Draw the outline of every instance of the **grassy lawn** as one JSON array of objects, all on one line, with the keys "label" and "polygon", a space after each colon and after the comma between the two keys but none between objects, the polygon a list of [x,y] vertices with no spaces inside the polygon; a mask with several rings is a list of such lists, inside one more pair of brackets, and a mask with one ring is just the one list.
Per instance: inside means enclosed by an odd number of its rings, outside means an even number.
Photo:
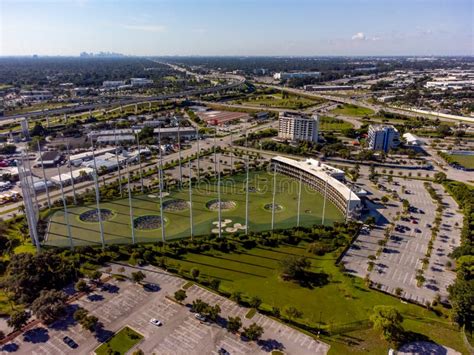
[{"label": "grassy lawn", "polygon": [[[128,327],[125,327],[117,333],[105,343],[104,343],[95,350],[96,355],[105,355],[110,353],[126,354],[128,350],[129,350],[141,340],[143,336],[132,329]],[[110,348],[113,352],[109,352]]]},{"label": "grassy lawn", "polygon": [[332,113],[337,114],[349,116],[354,116],[358,117],[369,116],[374,114],[374,111],[370,109],[350,104],[343,104],[339,109],[339,107],[331,111]]},{"label": "grassy lawn", "polygon": [[264,107],[280,108],[293,109],[300,109],[307,108],[322,102],[316,99],[312,99],[304,97],[293,95],[289,95],[284,99],[281,93],[276,93],[274,94],[266,94],[250,96],[246,98],[238,100],[233,103],[256,105]]},{"label": "grassy lawn", "polygon": [[453,160],[454,161],[461,165],[465,167],[465,168],[474,169],[474,155],[468,155],[452,154],[454,155],[450,155],[450,156]]},{"label": "grassy lawn", "polygon": [[[249,210],[249,231],[262,231],[271,229],[271,207],[265,210],[265,205],[271,204],[273,191],[273,178],[270,174],[263,172],[255,172],[250,175]],[[216,184],[212,182],[203,182],[193,188],[193,230],[195,235],[208,235],[215,226],[211,223],[218,220],[218,212],[210,210],[205,206],[211,201],[217,199],[217,191]],[[277,175],[275,203],[282,208],[275,212],[275,228],[288,228],[296,225],[298,182],[283,175]],[[101,203],[101,209],[110,209],[114,214],[111,219],[103,222],[105,238],[107,243],[131,243],[131,227],[130,223],[128,199],[124,198],[113,201]],[[245,224],[245,175],[236,175],[224,179],[221,183],[221,201],[232,201],[236,204],[234,208],[222,212],[222,220],[231,219],[231,224],[238,223]],[[96,208],[95,203],[89,206],[69,207],[69,220],[75,245],[96,244],[100,243],[99,223],[82,222],[79,218],[82,213]],[[321,195],[303,185],[302,191],[300,225],[305,226],[310,226],[321,222],[323,199]],[[167,239],[187,237],[190,235],[189,218],[189,209],[181,211],[165,211],[165,231]],[[65,246],[69,245],[63,211],[58,211],[52,215],[47,241],[47,245]],[[160,216],[159,201],[158,195],[136,195],[133,200],[134,217],[149,215]],[[143,242],[151,242],[161,240],[161,229],[155,229],[146,231],[135,229],[136,241]],[[344,218],[337,208],[327,200],[325,222],[329,226],[335,221],[340,221]],[[170,195],[165,198],[165,202],[173,199],[189,200],[188,189],[170,191]]]},{"label": "grassy lawn", "polygon": [[341,131],[341,130],[353,128],[352,124],[339,119],[325,116],[320,116],[320,129],[323,131]]},{"label": "grassy lawn", "polygon": [[[220,290],[229,292],[240,291],[245,299],[256,296],[263,300],[262,307],[269,310],[273,307],[278,307],[283,311],[289,304],[303,312],[302,322],[316,327],[320,320],[323,325],[338,334],[324,340],[331,344],[333,354],[341,354],[353,351],[367,352],[368,347],[372,353],[386,353],[389,345],[380,338],[380,334],[364,325],[359,326],[357,322],[367,321],[375,305],[389,305],[397,307],[405,316],[404,326],[407,330],[422,334],[430,339],[459,350],[464,350],[460,333],[448,323],[447,319],[416,305],[401,303],[398,299],[367,288],[362,279],[345,275],[335,265],[336,255],[330,254],[321,257],[309,253],[303,243],[298,246],[281,246],[277,248],[258,247],[250,250],[241,249],[234,253],[209,252],[205,254],[186,254],[181,259],[172,261],[175,267],[188,271],[192,268],[199,268],[202,277],[216,278],[221,281]],[[311,260],[311,272],[328,274],[328,283],[322,286],[304,287],[292,282],[284,281],[280,278],[279,261],[289,255],[303,255]],[[335,330],[345,327],[351,328],[340,332]]]}]

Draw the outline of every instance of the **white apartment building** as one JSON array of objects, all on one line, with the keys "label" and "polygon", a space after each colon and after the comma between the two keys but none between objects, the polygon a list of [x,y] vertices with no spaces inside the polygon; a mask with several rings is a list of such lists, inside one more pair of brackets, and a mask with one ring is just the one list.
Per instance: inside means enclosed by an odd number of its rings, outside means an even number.
[{"label": "white apartment building", "polygon": [[310,117],[302,115],[285,112],[281,112],[279,115],[279,121],[278,136],[280,139],[294,141],[305,141],[316,142],[318,141],[319,125],[319,115],[314,115]]},{"label": "white apartment building", "polygon": [[400,138],[398,130],[394,126],[390,125],[370,125],[369,128],[367,141],[369,149],[375,150],[379,150],[387,152],[391,149],[396,148],[400,143]]}]

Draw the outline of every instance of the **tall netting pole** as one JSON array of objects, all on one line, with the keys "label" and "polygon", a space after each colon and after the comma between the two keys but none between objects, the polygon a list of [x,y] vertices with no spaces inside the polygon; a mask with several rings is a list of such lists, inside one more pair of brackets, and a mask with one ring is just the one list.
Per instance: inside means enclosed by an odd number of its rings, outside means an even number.
[{"label": "tall netting pole", "polygon": [[132,240],[132,244],[135,244],[135,236],[134,217],[133,206],[132,201],[132,197],[130,185],[130,174],[128,162],[127,163],[126,167],[127,171],[127,187],[128,191],[129,209],[130,216],[131,230]]},{"label": "tall netting pole", "polygon": [[77,205],[77,199],[76,195],[75,184],[72,170],[72,166],[70,158],[69,142],[68,141],[67,148],[68,162],[70,175],[71,177],[71,185],[72,187],[74,204]]},{"label": "tall netting pole", "polygon": [[69,221],[69,217],[66,199],[64,194],[63,183],[61,173],[59,167],[59,165],[57,165],[57,169],[59,180],[64,212],[64,218],[66,225],[68,237],[69,238],[70,248],[73,249],[74,247],[71,230],[71,227]]},{"label": "tall netting pole", "polygon": [[98,181],[98,172],[96,163],[95,150],[92,138],[92,135],[91,137],[91,146],[93,158],[94,168],[93,176],[94,178],[95,187],[96,201],[98,218],[99,224],[100,236],[102,247],[103,248],[105,248],[105,241],[103,225],[100,206],[100,193]]},{"label": "tall netting pole", "polygon": [[159,144],[159,171],[158,169],[159,175],[159,190],[160,212],[161,230],[162,242],[164,243],[166,242],[165,227],[164,211],[163,206],[163,168],[162,159],[161,138],[161,127],[159,130],[158,140]]},{"label": "tall netting pole", "polygon": [[44,165],[42,155],[41,146],[39,141],[39,139],[37,143],[39,155],[40,157],[40,161],[42,169],[43,181],[45,185],[45,191],[47,196],[47,200],[48,208],[51,208],[51,202],[48,185],[44,168]]},{"label": "tall netting pole", "polygon": [[34,208],[32,201],[32,196],[31,189],[35,187],[31,185],[28,175],[31,172],[26,171],[25,164],[25,157],[23,153],[21,158],[18,162],[19,166],[18,165],[19,176],[22,192],[23,197],[23,201],[25,208],[25,213],[29,230],[29,233],[36,248],[37,253],[41,252],[41,248],[38,235],[37,228],[37,215]]}]

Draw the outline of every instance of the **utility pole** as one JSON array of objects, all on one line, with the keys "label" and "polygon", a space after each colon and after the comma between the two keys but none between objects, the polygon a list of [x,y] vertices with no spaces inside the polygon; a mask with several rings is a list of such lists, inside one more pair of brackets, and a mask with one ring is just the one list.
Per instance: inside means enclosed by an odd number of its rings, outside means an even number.
[{"label": "utility pole", "polygon": [[39,156],[40,154],[40,160],[42,168],[43,181],[45,185],[45,190],[47,197],[48,208],[51,208],[51,202],[49,192],[49,190],[46,177],[42,155],[41,146],[38,139],[37,143],[38,145]]},{"label": "utility pole", "polygon": [[72,236],[71,232],[71,228],[69,222],[69,218],[68,214],[67,203],[64,195],[63,184],[61,175],[59,167],[59,165],[57,165],[57,169],[59,178],[60,185],[62,198],[64,211],[64,217],[67,229],[68,236],[70,243],[70,248],[72,249],[74,248]]},{"label": "utility pole", "polygon": [[127,172],[127,187],[128,191],[129,209],[130,216],[131,230],[132,240],[132,244],[135,244],[135,236],[134,219],[134,215],[132,202],[132,198],[130,186],[130,174],[128,162],[127,162],[126,166]]},{"label": "utility pole", "polygon": [[69,143],[68,141],[67,148],[68,162],[70,175],[71,179],[71,184],[73,192],[73,196],[74,204],[77,205],[77,200],[76,195],[75,184],[73,175],[72,170],[72,166],[70,158]]}]

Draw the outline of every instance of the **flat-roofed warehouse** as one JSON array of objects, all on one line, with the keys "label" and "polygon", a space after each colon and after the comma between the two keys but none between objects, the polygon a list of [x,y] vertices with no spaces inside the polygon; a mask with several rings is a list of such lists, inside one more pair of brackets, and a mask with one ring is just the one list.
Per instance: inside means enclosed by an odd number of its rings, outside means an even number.
[{"label": "flat-roofed warehouse", "polygon": [[42,162],[44,167],[52,167],[57,165],[61,159],[61,154],[57,151],[46,151],[41,154],[41,158],[38,158],[35,164],[37,166],[41,166],[41,162]]},{"label": "flat-roofed warehouse", "polygon": [[207,111],[205,112],[198,112],[197,114],[200,119],[204,121],[209,125],[221,125],[228,124],[232,122],[242,121],[246,121],[250,119],[249,113],[240,112],[220,111]]}]

